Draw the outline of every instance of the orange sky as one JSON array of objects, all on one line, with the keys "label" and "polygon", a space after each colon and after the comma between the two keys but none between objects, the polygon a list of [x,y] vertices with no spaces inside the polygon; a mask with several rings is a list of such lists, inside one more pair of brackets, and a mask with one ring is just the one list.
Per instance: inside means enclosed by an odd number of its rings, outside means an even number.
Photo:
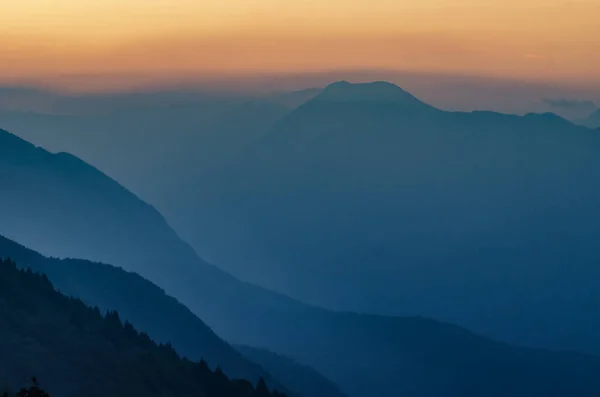
[{"label": "orange sky", "polygon": [[96,88],[194,79],[208,75],[303,72],[362,69],[412,70],[571,83],[600,82],[600,0],[237,0],[18,0],[0,0],[0,84],[34,83],[73,89],[84,81]]}]

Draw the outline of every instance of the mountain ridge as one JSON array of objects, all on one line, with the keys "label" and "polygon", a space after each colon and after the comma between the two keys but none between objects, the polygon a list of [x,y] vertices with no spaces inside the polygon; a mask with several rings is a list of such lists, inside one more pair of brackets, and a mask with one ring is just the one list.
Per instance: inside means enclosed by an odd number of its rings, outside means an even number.
[{"label": "mountain ridge", "polygon": [[[278,318],[287,320],[290,327],[277,338],[270,327],[265,328],[255,327],[258,322],[268,321],[274,312],[257,317],[251,312],[252,322],[246,322],[245,330],[256,343],[263,343],[273,338],[268,344],[301,359],[322,361],[327,362],[341,360],[348,365],[346,376],[362,368],[361,361],[371,362],[363,354],[392,336],[398,343],[384,346],[391,350],[370,353],[385,363],[378,377],[358,377],[357,389],[350,395],[367,395],[367,391],[391,375],[395,381],[402,379],[401,383],[396,385],[394,393],[399,390],[419,396],[478,396],[487,387],[487,383],[481,384],[483,378],[495,387],[494,391],[488,390],[486,395],[499,397],[508,394],[518,396],[545,395],[563,396],[567,389],[572,396],[592,396],[596,389],[600,392],[600,383],[590,370],[594,366],[600,367],[600,358],[578,354],[519,348],[496,342],[456,326],[422,318],[396,318],[346,313],[329,313],[322,309],[311,309],[323,328],[306,327],[308,317],[297,313]],[[51,280],[58,280],[51,270],[57,264],[70,262],[50,259],[46,267],[34,266],[33,270],[48,273]],[[311,359],[310,344],[312,339],[336,346],[316,347],[322,353]],[[479,368],[482,372],[476,383],[464,377],[465,366],[472,369]],[[369,341],[366,345],[355,346],[351,350],[345,341],[353,341],[355,332],[364,335],[363,343]],[[25,263],[34,263],[24,258],[40,255],[25,249],[22,257]],[[74,274],[71,270],[66,272],[68,282],[76,286],[80,284],[77,278],[69,280]],[[288,339],[303,343],[294,347],[286,347]],[[441,374],[436,364],[440,360],[446,363]],[[250,356],[256,354],[257,348],[243,349]],[[502,380],[499,384],[491,374],[497,372]],[[266,363],[273,358],[260,353]],[[285,367],[289,368],[289,359],[278,357],[286,363]],[[394,395],[391,390],[383,395]],[[278,370],[287,370],[280,364]],[[106,280],[111,285],[115,285],[114,281]],[[84,263],[72,263],[80,267]],[[0,249],[4,250],[1,238]],[[89,305],[94,303],[86,298]],[[545,380],[540,383],[538,377]],[[576,374],[577,382],[573,380]]]},{"label": "mountain ridge", "polygon": [[60,293],[81,300],[91,307],[98,307],[104,312],[118,311],[122,319],[128,321],[141,331],[145,332],[157,343],[169,343],[183,356],[195,361],[205,360],[212,368],[219,367],[234,377],[247,378],[255,382],[261,377],[277,385],[266,372],[262,372],[256,364],[246,360],[232,347],[215,334],[213,330],[181,303],[168,295],[163,289],[146,280],[137,274],[106,264],[78,259],[68,259],[48,258],[0,235],[0,259],[12,259],[18,268],[46,275]]},{"label": "mountain ridge", "polygon": [[320,397],[346,397],[339,389],[337,385],[325,378],[312,368],[303,365],[290,358],[282,356],[265,349],[237,345],[236,348],[243,354],[254,362],[258,363],[272,372],[277,378],[282,380],[290,389],[295,390],[303,396]]},{"label": "mountain ridge", "polygon": [[347,81],[338,81],[327,86],[313,98],[299,106],[313,106],[327,104],[335,104],[339,105],[344,104],[359,104],[373,106],[380,106],[387,105],[396,109],[419,111],[433,110],[437,109],[421,101],[413,95],[398,86],[388,82],[383,81],[379,81],[368,83],[351,83]]},{"label": "mountain ridge", "polygon": [[[262,347],[312,367],[340,386],[342,391],[353,397],[366,397],[376,392],[383,397],[392,397],[404,392],[422,397],[439,396],[473,397],[493,391],[499,395],[529,396],[521,386],[526,385],[536,391],[573,390],[573,377],[579,367],[586,367],[586,356],[575,354],[573,360],[564,361],[561,353],[516,348],[475,335],[459,327],[414,317],[386,317],[329,311],[306,305],[282,295],[245,283],[197,258],[176,252],[181,243],[165,246],[154,246],[152,239],[141,240],[135,232],[123,237],[118,265],[130,270],[135,270],[156,283],[185,304],[222,337],[231,343]],[[38,185],[53,180],[53,167],[31,168],[12,163],[0,169],[0,173],[30,183],[34,188],[22,190],[18,184],[4,184],[0,214],[4,218],[12,216],[15,223],[29,233],[42,229],[49,230],[49,238],[62,238],[72,245],[61,247],[69,257],[89,245],[92,260],[99,260],[98,247],[110,246],[113,235],[106,236],[93,229],[81,234],[67,222],[47,218],[41,215],[58,211],[63,219],[75,218],[84,219],[94,229],[98,212],[107,215],[106,208],[135,207],[137,202],[127,195],[127,203],[114,202],[113,195],[94,194],[104,198],[94,206],[80,205],[90,196],[82,193],[80,184],[85,185],[85,181],[75,178],[66,178],[69,183],[47,191],[37,189]],[[127,216],[125,226],[133,231],[146,229],[144,220]],[[44,192],[43,200],[33,201],[35,208],[29,208],[28,194]],[[76,199],[72,205],[64,205],[65,196]],[[580,388],[581,394],[594,384],[590,382]],[[320,219],[314,212],[304,219]],[[40,210],[40,216],[32,216],[32,210]],[[537,382],[538,376],[552,381]],[[502,363],[502,372],[497,369],[498,361]],[[485,374],[484,381],[473,382]],[[161,272],[168,272],[168,277],[160,277]],[[347,254],[356,256],[351,249]],[[438,366],[441,359],[446,365]],[[9,228],[5,222],[0,227]],[[348,226],[347,231],[357,230]]]},{"label": "mountain ridge", "polygon": [[[333,106],[311,101],[286,116],[259,142],[231,165],[221,192],[224,217],[234,218],[236,227],[222,234],[262,248],[257,251],[215,253],[221,267],[245,280],[291,296],[305,302],[333,309],[392,315],[420,315],[462,325],[479,333],[520,345],[600,352],[600,340],[592,335],[597,323],[588,303],[575,304],[582,292],[564,285],[577,285],[600,300],[589,281],[598,274],[593,262],[599,258],[592,241],[600,214],[596,199],[600,194],[594,181],[600,176],[600,134],[551,114],[508,115],[494,112],[399,111],[393,107],[346,104]],[[549,307],[551,302],[573,308],[561,312],[565,322],[577,321],[570,331]],[[252,272],[240,264],[242,260],[253,263]],[[571,263],[579,269],[573,273],[565,263]]]},{"label": "mountain ridge", "polygon": [[[10,203],[14,210],[4,213],[4,222],[0,227],[0,233],[53,257],[71,257],[96,260],[117,265],[143,266],[146,272],[152,271],[150,264],[171,259],[177,253],[179,263],[196,260],[196,254],[192,248],[180,239],[168,225],[164,217],[148,204],[93,166],[70,154],[62,152],[54,154],[21,139],[4,130],[0,130],[1,156],[0,161],[6,165],[0,172],[0,176],[6,185],[6,194],[0,200],[7,208]],[[49,229],[31,230],[25,222],[37,222],[38,228],[62,222],[74,234],[69,237],[54,233]],[[94,217],[92,222],[75,217],[64,217],[76,208],[88,212]],[[102,248],[89,244],[74,244],[71,239],[95,239],[95,245],[104,244]],[[54,212],[44,211],[44,200],[53,199]],[[138,243],[124,249],[123,240]],[[125,256],[120,252],[131,252],[135,247],[135,256]],[[154,246],[152,254],[148,254],[147,245]],[[15,207],[16,199],[19,195],[21,203]],[[39,217],[40,221],[33,221],[30,217]],[[20,178],[15,178],[16,172],[21,172]]]},{"label": "mountain ridge", "polygon": [[[0,259],[0,312],[3,322],[0,332],[0,380],[3,386],[17,387],[35,374],[52,395],[71,396],[128,396],[140,394],[151,396],[231,396],[246,397],[271,395],[261,378],[255,387],[248,381],[230,381],[219,368],[213,372],[203,361],[196,364],[180,358],[169,344],[157,345],[144,333],[140,333],[128,322],[122,322],[118,312],[108,312],[104,317],[98,309],[85,306],[81,300],[69,298],[59,293],[45,275],[18,269],[13,262]],[[275,391],[272,396],[281,397],[281,393]]]}]

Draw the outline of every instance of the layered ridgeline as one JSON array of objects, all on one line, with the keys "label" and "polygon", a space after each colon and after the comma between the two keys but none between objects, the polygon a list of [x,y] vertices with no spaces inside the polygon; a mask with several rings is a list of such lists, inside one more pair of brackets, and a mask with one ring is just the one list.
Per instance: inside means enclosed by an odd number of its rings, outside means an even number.
[{"label": "layered ridgeline", "polygon": [[[196,258],[194,251],[182,241],[168,226],[162,216],[149,205],[140,200],[124,188],[94,168],[75,157],[65,153],[52,154],[0,129],[0,179],[3,189],[0,199],[0,234],[18,241],[44,254],[59,257],[67,256],[97,260],[118,265],[126,263],[129,269],[139,270],[143,267],[144,273],[164,279],[194,267],[190,262]],[[168,273],[162,270],[167,263],[173,266]]]},{"label": "layered ridgeline", "polygon": [[[598,294],[593,285],[598,255],[593,239],[597,231],[598,132],[577,127],[551,114],[520,117],[487,112],[453,113],[434,109],[398,87],[385,83],[361,84],[336,83],[322,90],[294,96],[293,105],[306,98],[309,102],[291,112],[263,101],[247,101],[208,97],[193,102],[176,96],[132,96],[79,100],[76,104],[87,109],[65,109],[86,117],[10,114],[0,117],[18,133],[61,150],[72,150],[152,201],[201,253],[238,278],[334,309],[396,315],[425,315],[459,324],[517,344],[600,352],[597,315]],[[175,255],[174,243],[141,236],[152,228],[132,232],[136,240],[161,241],[154,249],[141,248],[135,257],[152,251],[157,258],[159,246]],[[98,253],[102,260],[133,269],[130,252],[121,248],[122,258],[105,255],[114,245],[107,245],[108,249]],[[232,172],[223,178],[222,167],[249,145],[253,148],[231,166]],[[83,257],[74,248],[64,249],[70,256]],[[164,263],[189,262],[172,257]],[[143,263],[149,278],[151,261]],[[283,116],[273,129],[267,127]]]},{"label": "layered ridgeline", "polygon": [[0,386],[14,389],[26,383],[33,374],[43,381],[45,389],[52,395],[68,397],[85,396],[152,396],[255,397],[284,396],[277,392],[270,393],[264,381],[259,381],[256,388],[248,381],[230,380],[218,369],[214,372],[203,362],[195,363],[181,359],[170,346],[158,346],[144,334],[140,334],[127,322],[123,323],[115,311],[102,316],[99,310],[90,308],[78,300],[71,299],[57,292],[46,277],[17,269],[13,262],[0,260],[0,315],[2,322],[0,329]]},{"label": "layered ridgeline", "polygon": [[224,218],[233,218],[228,238],[255,246],[261,250],[221,250],[219,265],[238,277],[294,297],[334,309],[393,315],[421,315],[459,324],[476,331],[517,344],[600,352],[600,339],[598,335],[600,294],[595,280],[600,279],[600,249],[596,239],[600,232],[600,132],[575,125],[553,114],[506,115],[489,112],[446,112],[431,107],[390,83],[353,84],[342,82],[327,87],[322,93],[286,116],[257,144],[232,166],[221,199]]},{"label": "layered ridgeline", "polygon": [[268,368],[273,375],[287,386],[290,390],[294,390],[302,396],[321,397],[344,397],[338,386],[323,376],[312,368],[301,364],[292,359],[272,352],[266,349],[237,345],[236,348],[249,359],[265,368]]},{"label": "layered ridgeline", "polygon": [[269,386],[282,390],[292,390],[278,382],[261,366],[246,358],[214,333],[208,326],[181,303],[165,293],[162,289],[136,274],[127,272],[123,269],[100,263],[74,259],[59,259],[47,258],[10,240],[0,236],[0,258],[10,258],[15,261],[18,267],[46,275],[57,289],[63,294],[80,299],[89,306],[98,307],[102,312],[117,311],[122,319],[129,322],[137,329],[144,332],[154,341],[164,344],[170,344],[180,354],[193,361],[204,360],[212,369],[219,367],[230,377],[247,379],[256,382],[261,378],[265,379]]},{"label": "layered ridgeline", "polygon": [[[474,396],[585,396],[597,394],[600,390],[597,379],[597,358],[582,355],[516,348],[475,335],[461,328],[421,318],[399,318],[332,312],[305,305],[271,292],[242,283],[193,256],[185,243],[157,244],[150,236],[175,234],[163,223],[137,219],[127,214],[145,210],[151,219],[161,219],[159,214],[111,180],[88,165],[64,155],[52,155],[2,131],[0,135],[2,187],[0,219],[12,219],[12,223],[0,222],[2,233],[15,229],[27,245],[52,247],[38,230],[48,230],[48,241],[65,242],[54,255],[73,256],[83,251],[86,258],[98,260],[103,258],[102,248],[111,249],[110,244],[119,244],[125,259],[117,259],[117,264],[151,279],[185,304],[226,340],[240,344],[264,347],[278,354],[288,356],[303,365],[309,365],[340,386],[342,391],[354,397],[407,395],[467,397]],[[96,293],[110,294],[120,282],[112,279],[97,284]],[[93,229],[100,213],[107,227],[102,234]],[[58,222],[60,218],[90,220],[90,222]],[[59,167],[66,157],[74,167]],[[121,234],[119,227],[132,232],[128,235]],[[58,214],[49,219],[43,212]],[[49,181],[61,181],[60,185],[52,185]],[[152,230],[148,225],[164,225]],[[27,211],[27,205],[40,206]],[[33,232],[27,235],[25,225]],[[128,207],[126,212],[116,211]],[[116,191],[122,194],[106,194]]]},{"label": "layered ridgeline", "polygon": [[[68,152],[93,165],[125,185],[128,189],[156,206],[175,228],[187,241],[203,248],[206,222],[219,230],[219,219],[211,217],[218,204],[215,173],[258,139],[273,122],[287,113],[289,107],[312,92],[300,92],[269,98],[187,92],[158,92],[149,94],[129,93],[71,97],[51,97],[44,102],[53,104],[45,113],[0,111],[0,126],[33,143],[54,152]],[[11,103],[28,103],[17,96]],[[34,98],[28,98],[31,103],[35,103]]]},{"label": "layered ridgeline", "polygon": [[[249,340],[282,351],[323,368],[356,396],[369,396],[375,390],[382,395],[447,396],[595,396],[600,390],[600,381],[596,376],[600,368],[600,358],[575,354],[516,348],[480,337],[460,328],[419,318],[395,318],[337,313],[306,307],[299,311],[265,313],[257,307],[254,323],[233,318],[231,322],[244,327]],[[227,368],[225,374],[240,373],[248,379],[266,374],[259,369],[245,363],[196,318],[192,318],[186,309],[141,277],[107,265],[79,260],[60,260],[46,258],[7,239],[0,238],[0,256],[16,257],[21,266],[47,275],[64,294],[83,298],[85,303],[109,312],[112,323],[117,325],[114,309],[123,310],[119,318],[148,333],[152,338],[165,343],[190,357],[211,357],[212,367]],[[293,390],[300,396],[344,397],[337,386],[309,367],[297,361],[264,349],[236,346],[248,359],[267,369],[278,381],[268,376],[267,385]],[[1,374],[0,380],[8,379],[20,385],[31,372],[63,382],[65,378],[49,371],[46,361],[33,368],[23,364],[18,374],[12,370]],[[82,350],[58,352],[51,354],[52,359],[79,362]],[[0,306],[12,312],[13,303],[20,299],[18,293],[10,298],[15,300]],[[9,353],[16,354],[30,351],[17,343]],[[104,389],[88,384],[89,391],[102,394]],[[27,308],[38,312],[47,308],[28,304]],[[30,274],[16,271],[12,263],[7,268],[11,273]],[[21,320],[30,318],[26,313],[19,313]],[[19,286],[25,295],[30,286]],[[35,320],[41,327],[43,335],[44,323]],[[10,345],[14,339],[2,338]],[[283,321],[279,328],[275,321]],[[109,377],[123,374],[109,373]],[[2,316],[10,321],[11,316]],[[44,314],[53,315],[51,310]]]}]

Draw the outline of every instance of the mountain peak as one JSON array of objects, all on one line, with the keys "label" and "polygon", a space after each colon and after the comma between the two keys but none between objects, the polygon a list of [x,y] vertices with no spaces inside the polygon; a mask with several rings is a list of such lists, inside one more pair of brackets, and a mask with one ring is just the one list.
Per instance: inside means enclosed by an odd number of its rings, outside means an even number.
[{"label": "mountain peak", "polygon": [[422,102],[411,94],[394,84],[384,81],[377,81],[366,83],[351,83],[347,81],[339,81],[331,84],[324,89],[315,99],[319,101],[338,102],[364,102],[387,103],[392,103],[406,107],[413,107],[415,106],[428,107],[430,106]]}]

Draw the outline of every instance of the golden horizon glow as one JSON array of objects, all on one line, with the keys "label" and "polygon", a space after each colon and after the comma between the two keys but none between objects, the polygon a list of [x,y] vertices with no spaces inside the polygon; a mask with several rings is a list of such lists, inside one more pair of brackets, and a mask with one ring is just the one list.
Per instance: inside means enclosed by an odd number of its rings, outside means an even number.
[{"label": "golden horizon glow", "polygon": [[80,0],[22,0],[3,5],[0,17],[0,84],[29,82],[68,87],[90,75],[99,86],[191,79],[208,74],[298,73],[331,70],[375,69],[468,74],[482,76],[575,83],[600,82],[600,0],[422,0],[418,2],[406,0],[355,0],[351,1],[279,0],[106,0],[99,2]]}]

